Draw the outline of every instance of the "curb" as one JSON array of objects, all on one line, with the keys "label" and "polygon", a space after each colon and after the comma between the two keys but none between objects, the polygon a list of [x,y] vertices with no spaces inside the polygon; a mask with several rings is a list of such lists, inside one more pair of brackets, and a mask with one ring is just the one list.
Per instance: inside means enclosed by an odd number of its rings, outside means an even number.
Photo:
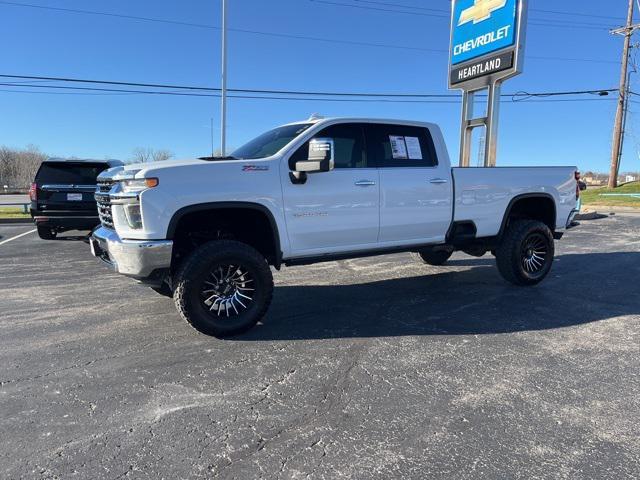
[{"label": "curb", "polygon": [[29,217],[30,218],[0,218],[0,225],[7,224],[31,224],[33,223],[33,219]]},{"label": "curb", "polygon": [[580,213],[583,214],[588,214],[602,212],[606,212],[606,216],[607,215],[618,213],[640,213],[640,207],[619,206],[597,205],[585,205]]}]

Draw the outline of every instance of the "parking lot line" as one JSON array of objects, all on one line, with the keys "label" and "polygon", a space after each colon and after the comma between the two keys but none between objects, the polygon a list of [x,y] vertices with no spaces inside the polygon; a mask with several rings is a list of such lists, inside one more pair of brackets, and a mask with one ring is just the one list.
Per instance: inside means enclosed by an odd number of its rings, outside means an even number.
[{"label": "parking lot line", "polygon": [[3,241],[0,241],[0,246],[10,242],[14,240],[18,239],[27,235],[33,233],[37,231],[37,229],[33,229],[33,230],[28,231],[19,235],[12,237]]}]

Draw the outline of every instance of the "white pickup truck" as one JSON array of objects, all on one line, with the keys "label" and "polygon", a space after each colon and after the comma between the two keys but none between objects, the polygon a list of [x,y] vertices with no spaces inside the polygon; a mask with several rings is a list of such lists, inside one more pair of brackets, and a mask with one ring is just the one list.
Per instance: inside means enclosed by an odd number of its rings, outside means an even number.
[{"label": "white pickup truck", "polygon": [[546,277],[553,263],[554,244],[572,224],[579,202],[578,174],[575,167],[489,168],[452,168],[440,128],[434,124],[408,121],[361,119],[312,119],[275,128],[236,150],[230,157],[129,165],[101,173],[96,195],[102,226],[93,232],[91,244],[93,254],[110,264],[117,272],[148,284],[160,293],[172,296],[182,317],[199,331],[218,336],[236,334],[254,326],[264,315],[273,297],[272,268],[397,252],[414,252],[424,263],[442,266],[455,250],[479,257],[491,251],[504,278],[515,285],[535,285]]}]

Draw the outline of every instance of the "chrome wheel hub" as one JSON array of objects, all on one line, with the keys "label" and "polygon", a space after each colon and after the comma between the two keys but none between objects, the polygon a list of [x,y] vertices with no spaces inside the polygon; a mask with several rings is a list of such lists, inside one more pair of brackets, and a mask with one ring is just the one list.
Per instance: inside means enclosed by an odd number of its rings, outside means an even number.
[{"label": "chrome wheel hub", "polygon": [[254,280],[246,269],[241,266],[231,265],[220,265],[215,267],[209,274],[203,283],[201,294],[202,301],[206,309],[213,315],[230,317],[240,315],[243,311],[248,309],[253,301],[255,289],[253,284]]},{"label": "chrome wheel hub", "polygon": [[541,272],[545,268],[549,253],[547,242],[543,236],[539,234],[535,234],[528,237],[523,244],[521,259],[522,265],[525,271],[530,274],[536,274]]}]

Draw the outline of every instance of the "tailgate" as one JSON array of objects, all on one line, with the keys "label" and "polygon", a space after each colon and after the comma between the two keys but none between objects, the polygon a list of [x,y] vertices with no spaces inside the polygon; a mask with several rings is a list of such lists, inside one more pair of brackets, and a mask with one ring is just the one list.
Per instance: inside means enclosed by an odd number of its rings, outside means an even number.
[{"label": "tailgate", "polygon": [[68,211],[72,210],[87,211],[93,211],[97,209],[94,197],[96,187],[93,185],[43,185],[39,186],[38,205],[38,209],[45,211],[61,210]]}]

